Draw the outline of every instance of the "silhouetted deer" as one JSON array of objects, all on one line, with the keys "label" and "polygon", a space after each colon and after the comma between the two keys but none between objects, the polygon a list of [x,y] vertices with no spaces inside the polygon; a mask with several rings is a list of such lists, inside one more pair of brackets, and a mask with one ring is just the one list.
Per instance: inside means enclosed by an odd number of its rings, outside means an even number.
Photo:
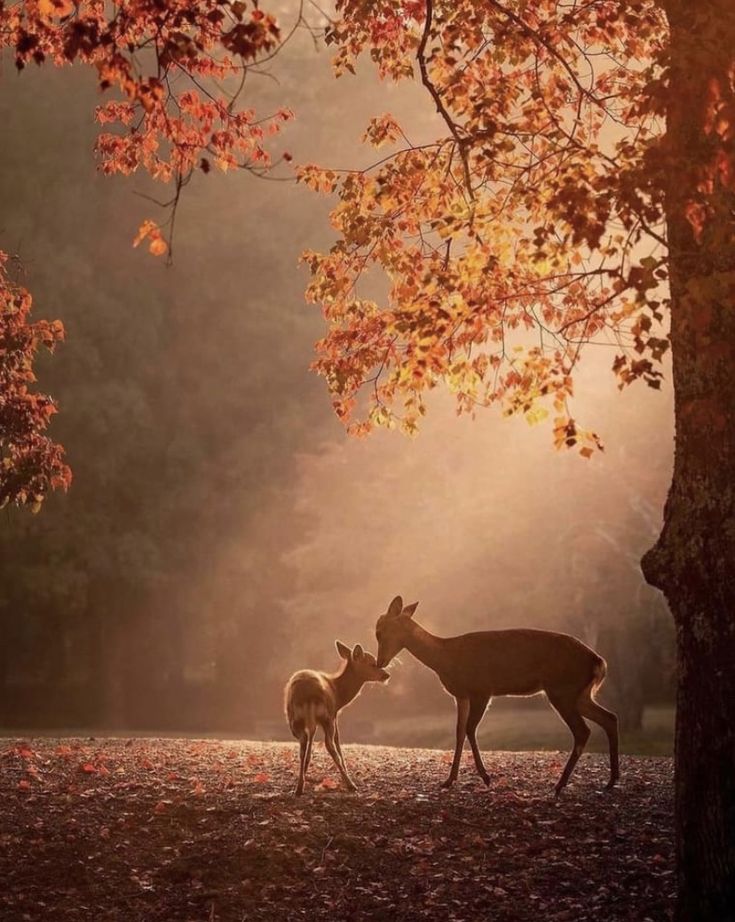
[{"label": "silhouetted deer", "polygon": [[566,634],[532,629],[499,630],[471,633],[449,638],[439,638],[429,633],[412,619],[418,603],[405,606],[398,595],[377,622],[378,666],[386,666],[404,648],[436,673],[445,689],[456,698],[457,706],[456,746],[450,773],[442,787],[450,787],[457,778],[465,736],[469,739],[478,773],[487,785],[490,781],[476,741],[476,730],[493,695],[528,696],[543,692],[574,735],[574,746],[556,787],[557,796],[566,785],[591,733],[584,716],[599,724],[607,734],[610,754],[610,789],[619,778],[617,716],[599,705],[593,697],[604,680],[607,668],[604,659],[576,638]]},{"label": "silhouetted deer", "polygon": [[390,677],[388,672],[377,666],[374,656],[357,644],[352,651],[337,640],[336,647],[345,663],[339,673],[331,674],[310,670],[297,671],[290,679],[285,690],[285,702],[286,712],[291,731],[300,743],[300,767],[298,780],[294,794],[302,794],[311,755],[313,739],[318,725],[323,727],[326,747],[333,759],[347,788],[353,792],[357,788],[347,772],[341,749],[337,719],[339,711],[357,696],[366,682],[371,681],[386,682]]}]

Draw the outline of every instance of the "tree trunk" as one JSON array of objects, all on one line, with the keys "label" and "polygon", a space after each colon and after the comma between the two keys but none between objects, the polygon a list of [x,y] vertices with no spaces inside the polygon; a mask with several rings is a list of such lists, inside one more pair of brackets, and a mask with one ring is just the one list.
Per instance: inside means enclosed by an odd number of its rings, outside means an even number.
[{"label": "tree trunk", "polygon": [[735,3],[731,0],[664,0],[671,31],[671,61],[663,171],[669,246],[671,297],[671,338],[675,400],[676,446],[674,472],[659,540],[642,560],[646,579],[665,593],[676,623],[678,659],[675,785],[678,885],[677,922],[733,922],[735,918],[735,545],[735,186],[723,163],[733,155],[732,129],[735,99],[732,70],[735,53]]}]

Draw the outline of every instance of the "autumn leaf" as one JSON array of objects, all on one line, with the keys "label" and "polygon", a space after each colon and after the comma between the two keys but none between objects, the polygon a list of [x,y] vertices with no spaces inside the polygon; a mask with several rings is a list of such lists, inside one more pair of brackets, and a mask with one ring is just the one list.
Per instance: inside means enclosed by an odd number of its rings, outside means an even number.
[{"label": "autumn leaf", "polygon": [[133,246],[138,247],[140,243],[147,239],[149,252],[153,255],[158,256],[164,255],[168,250],[168,245],[163,236],[162,230],[157,223],[147,218],[140,226],[137,234],[133,241]]},{"label": "autumn leaf", "polygon": [[39,0],[39,11],[41,15],[46,18],[57,17],[61,18],[69,15],[74,11],[75,3],[70,0]]},{"label": "autumn leaf", "polygon": [[339,783],[330,777],[324,777],[317,787],[324,790],[335,790],[339,788]]}]

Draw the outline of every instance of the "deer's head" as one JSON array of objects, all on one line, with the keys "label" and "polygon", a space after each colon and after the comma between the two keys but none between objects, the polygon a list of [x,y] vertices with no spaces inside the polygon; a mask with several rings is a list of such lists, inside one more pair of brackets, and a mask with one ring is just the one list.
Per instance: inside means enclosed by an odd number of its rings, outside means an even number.
[{"label": "deer's head", "polygon": [[378,643],[378,655],[377,662],[379,666],[387,666],[390,662],[405,646],[412,632],[413,626],[412,617],[418,605],[416,602],[404,607],[401,596],[396,596],[391,603],[386,613],[378,618],[376,625],[376,636]]},{"label": "deer's head", "polygon": [[363,682],[373,681],[384,682],[390,678],[390,674],[384,669],[377,665],[375,657],[370,653],[364,650],[360,644],[356,644],[352,650],[340,641],[336,641],[336,647],[341,657],[346,660],[348,668]]}]

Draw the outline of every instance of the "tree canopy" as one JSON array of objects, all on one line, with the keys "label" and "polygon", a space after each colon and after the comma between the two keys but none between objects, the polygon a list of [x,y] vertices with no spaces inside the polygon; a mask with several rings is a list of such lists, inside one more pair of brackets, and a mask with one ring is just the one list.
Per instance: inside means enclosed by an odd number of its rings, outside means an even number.
[{"label": "tree canopy", "polygon": [[[659,365],[668,343],[660,328],[666,272],[661,252],[662,200],[654,172],[663,168],[660,85],[666,32],[661,11],[651,2],[560,3],[550,0],[532,4],[430,2],[340,3],[342,16],[326,37],[336,47],[337,72],[354,71],[361,55],[369,55],[385,79],[420,79],[437,113],[437,137],[416,140],[388,113],[370,121],[364,141],[386,151],[369,169],[342,171],[306,166],[300,178],[318,190],[337,193],[339,202],[331,217],[340,237],[328,253],[306,254],[313,276],[308,297],[322,304],[329,331],[318,347],[317,369],[326,378],[337,412],[360,434],[375,425],[397,425],[412,433],[425,410],[425,392],[442,383],[456,396],[460,413],[493,403],[536,422],[552,411],[556,445],[578,446],[586,456],[600,443],[595,433],[579,427],[570,407],[575,371],[584,344],[591,340],[613,347],[612,366],[622,386],[640,378],[658,388],[662,374]],[[380,301],[364,293],[376,271],[385,277],[386,296]]]}]

